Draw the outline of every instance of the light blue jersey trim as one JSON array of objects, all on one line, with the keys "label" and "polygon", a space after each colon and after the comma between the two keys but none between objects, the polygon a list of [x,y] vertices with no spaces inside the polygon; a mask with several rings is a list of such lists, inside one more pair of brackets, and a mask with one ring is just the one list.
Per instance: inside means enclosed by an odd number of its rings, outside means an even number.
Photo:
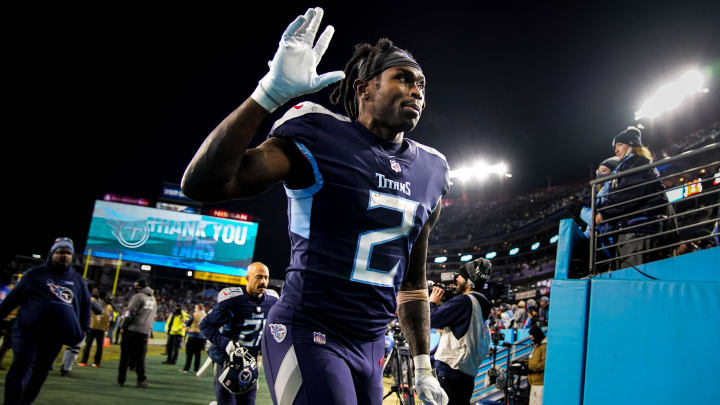
[{"label": "light blue jersey trim", "polygon": [[322,188],[323,182],[322,176],[318,168],[317,163],[313,156],[306,146],[299,142],[295,141],[297,147],[309,161],[312,167],[315,180],[314,184],[308,188],[295,190],[285,187],[286,194],[290,200],[290,231],[306,239],[309,239],[311,212],[313,199],[312,196]]},{"label": "light blue jersey trim", "polygon": [[315,182],[312,186],[304,189],[290,189],[285,186],[286,194],[288,197],[293,199],[310,197],[316,193],[322,188],[323,182],[322,176],[318,168],[316,160],[306,146],[298,141],[294,141],[294,142],[298,148],[308,160],[312,166]]},{"label": "light blue jersey trim", "polygon": [[291,204],[290,209],[291,213],[290,218],[290,231],[306,239],[309,239],[311,213],[313,198],[311,197],[306,197],[304,198],[291,198],[290,201]]}]

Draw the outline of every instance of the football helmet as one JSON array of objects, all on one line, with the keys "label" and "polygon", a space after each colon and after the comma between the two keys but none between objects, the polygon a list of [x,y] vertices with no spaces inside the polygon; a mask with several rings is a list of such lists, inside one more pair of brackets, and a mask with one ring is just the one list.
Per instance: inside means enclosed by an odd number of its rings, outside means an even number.
[{"label": "football helmet", "polygon": [[245,347],[239,346],[235,351],[231,352],[229,359],[225,361],[224,368],[220,374],[218,380],[226,390],[234,394],[241,394],[247,392],[255,386],[259,375],[257,360]]}]

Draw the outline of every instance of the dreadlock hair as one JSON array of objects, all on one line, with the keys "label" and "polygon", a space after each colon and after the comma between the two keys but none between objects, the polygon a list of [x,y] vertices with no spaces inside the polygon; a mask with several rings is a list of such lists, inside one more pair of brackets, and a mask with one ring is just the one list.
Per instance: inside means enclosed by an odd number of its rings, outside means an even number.
[{"label": "dreadlock hair", "polygon": [[[360,69],[363,65],[372,66],[377,56],[386,52],[394,46],[392,41],[387,38],[380,38],[374,46],[367,43],[362,43],[354,45],[354,53],[350,60],[346,64],[344,69],[345,77],[333,90],[330,96],[330,100],[332,104],[339,104],[341,100],[344,108],[349,117],[354,120],[358,118],[359,111],[358,103],[354,87],[355,80],[359,78],[360,73]],[[411,57],[410,52],[404,51]]]}]

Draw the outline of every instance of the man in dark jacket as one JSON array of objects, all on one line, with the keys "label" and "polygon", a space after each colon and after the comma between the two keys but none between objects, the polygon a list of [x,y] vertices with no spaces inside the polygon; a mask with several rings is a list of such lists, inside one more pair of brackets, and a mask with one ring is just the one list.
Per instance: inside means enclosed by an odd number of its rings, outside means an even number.
[{"label": "man in dark jacket", "polygon": [[147,286],[146,279],[140,279],[135,282],[134,286],[137,293],[132,297],[128,306],[129,318],[122,327],[121,355],[117,383],[122,387],[125,382],[128,365],[134,360],[138,388],[147,388],[145,369],[145,358],[147,350],[147,343],[155,320],[157,307],[156,301],[153,295],[153,290]]},{"label": "man in dark jacket", "polygon": [[37,396],[46,378],[52,364],[63,345],[73,346],[79,344],[90,325],[90,295],[83,279],[72,267],[74,248],[72,240],[68,238],[58,238],[51,247],[46,264],[33,267],[26,271],[21,279],[0,306],[0,319],[4,318],[15,308],[20,306],[18,317],[13,329],[13,346],[14,358],[5,383],[5,404],[31,404]]}]

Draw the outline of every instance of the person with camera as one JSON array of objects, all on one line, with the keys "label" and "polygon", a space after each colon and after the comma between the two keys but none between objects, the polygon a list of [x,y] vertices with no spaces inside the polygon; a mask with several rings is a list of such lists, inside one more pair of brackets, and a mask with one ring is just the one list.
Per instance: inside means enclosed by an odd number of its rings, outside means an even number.
[{"label": "person with camera", "polygon": [[482,361],[487,357],[491,340],[489,331],[485,321],[489,316],[492,306],[487,297],[473,290],[481,288],[490,275],[491,265],[489,261],[484,259],[478,259],[461,267],[455,275],[457,295],[443,304],[442,299],[445,292],[442,288],[434,287],[430,296],[431,328],[443,329],[442,336],[435,355],[436,372],[441,386],[449,396],[448,405],[469,403],[473,392],[475,376]]}]

